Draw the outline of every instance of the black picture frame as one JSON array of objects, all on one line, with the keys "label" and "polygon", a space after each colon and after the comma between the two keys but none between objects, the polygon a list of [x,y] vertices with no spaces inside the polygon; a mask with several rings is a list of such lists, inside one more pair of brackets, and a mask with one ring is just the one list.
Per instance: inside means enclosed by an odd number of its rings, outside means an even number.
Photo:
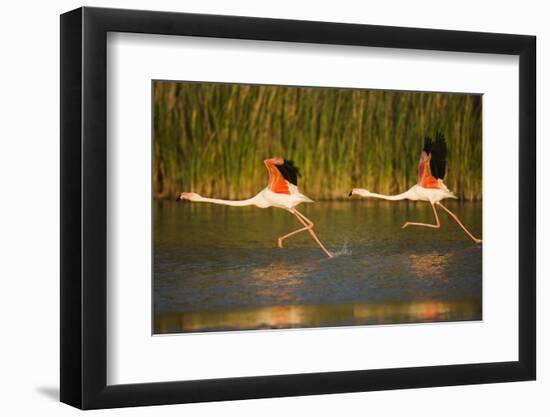
[{"label": "black picture frame", "polygon": [[[536,38],[531,36],[288,20],[83,7],[61,15],[61,348],[61,401],[79,408],[88,409],[336,393],[532,380],[536,378],[536,47]],[[108,32],[121,32],[361,46],[517,55],[519,59],[519,288],[519,361],[505,362],[282,375],[117,385],[107,385],[107,311],[107,172],[106,49]]]}]

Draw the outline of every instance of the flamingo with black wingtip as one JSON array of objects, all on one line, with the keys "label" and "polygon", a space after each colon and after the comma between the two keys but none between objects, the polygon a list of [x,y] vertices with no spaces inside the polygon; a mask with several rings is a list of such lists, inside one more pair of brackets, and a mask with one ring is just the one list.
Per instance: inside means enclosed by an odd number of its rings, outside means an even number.
[{"label": "flamingo with black wingtip", "polygon": [[441,202],[444,199],[450,198],[454,199],[458,198],[447,188],[443,181],[446,171],[446,160],[447,148],[444,136],[440,133],[438,133],[434,142],[430,137],[426,137],[423,149],[418,166],[418,171],[417,184],[412,187],[403,193],[396,195],[384,195],[371,192],[365,189],[355,188],[349,193],[349,196],[356,195],[363,197],[369,197],[395,201],[407,199],[416,201],[418,200],[430,202],[435,218],[435,223],[431,224],[415,222],[407,222],[403,224],[402,229],[411,226],[419,226],[439,229],[440,225],[439,218],[436,210],[436,206],[440,207],[446,211],[475,243],[480,244],[482,240],[474,236],[463,224],[458,217]]},{"label": "flamingo with black wingtip", "polygon": [[284,240],[301,232],[308,231],[315,241],[329,258],[334,257],[325,247],[318,238],[314,230],[314,223],[297,210],[295,207],[302,203],[313,203],[311,199],[299,192],[297,185],[298,170],[291,161],[280,158],[272,158],[264,160],[269,176],[269,182],[267,187],[251,198],[243,200],[227,200],[203,197],[198,194],[190,192],[184,192],[180,194],[176,201],[188,200],[194,202],[204,202],[223,205],[234,206],[248,206],[253,205],[260,208],[277,207],[287,210],[295,216],[303,226],[300,228],[278,238],[278,247],[282,249]]}]

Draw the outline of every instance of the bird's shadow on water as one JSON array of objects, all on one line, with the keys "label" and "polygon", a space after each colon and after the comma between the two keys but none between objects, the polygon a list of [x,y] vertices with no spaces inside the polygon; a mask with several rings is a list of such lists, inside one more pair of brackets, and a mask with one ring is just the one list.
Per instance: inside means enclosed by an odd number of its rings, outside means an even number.
[{"label": "bird's shadow on water", "polygon": [[60,398],[60,392],[59,387],[55,386],[43,386],[41,387],[36,387],[36,391],[49,399],[57,402]]}]

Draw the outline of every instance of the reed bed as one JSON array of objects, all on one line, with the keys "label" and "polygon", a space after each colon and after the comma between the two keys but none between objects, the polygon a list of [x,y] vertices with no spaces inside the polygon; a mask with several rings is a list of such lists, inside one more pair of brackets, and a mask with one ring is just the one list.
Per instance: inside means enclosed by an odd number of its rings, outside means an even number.
[{"label": "reed bed", "polygon": [[267,184],[267,173],[262,163],[265,158],[279,156],[293,160],[300,169],[299,187],[303,192],[315,200],[345,198],[352,187],[359,187],[382,193],[398,193],[415,184],[418,160],[426,134],[434,135],[438,129],[446,135],[448,146],[448,167],[445,183],[463,200],[480,200],[482,196],[482,98],[478,95],[346,89],[155,81],[153,87],[154,122],[153,153],[153,190],[155,198],[172,198],[182,191],[193,191],[204,195],[235,199],[251,197]]}]

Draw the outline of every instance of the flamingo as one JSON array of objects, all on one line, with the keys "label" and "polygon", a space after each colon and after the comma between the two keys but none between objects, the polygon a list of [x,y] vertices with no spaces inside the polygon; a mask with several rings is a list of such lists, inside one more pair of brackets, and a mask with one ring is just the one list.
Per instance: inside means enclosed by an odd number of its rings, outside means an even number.
[{"label": "flamingo", "polygon": [[430,137],[426,137],[423,150],[421,154],[418,166],[418,171],[417,184],[412,187],[408,190],[398,195],[384,195],[371,192],[365,189],[355,188],[349,193],[349,196],[356,195],[363,197],[370,197],[394,201],[407,199],[415,201],[419,200],[430,202],[435,218],[435,224],[431,224],[415,222],[405,222],[402,227],[403,229],[409,226],[418,226],[436,229],[440,228],[439,218],[436,210],[436,206],[440,207],[447,212],[476,244],[481,244],[482,240],[477,238],[467,229],[456,215],[444,205],[441,201],[448,198],[454,199],[458,198],[447,188],[443,181],[446,169],[446,158],[447,148],[444,136],[440,133],[438,133],[434,142]]},{"label": "flamingo", "polygon": [[277,207],[287,210],[297,218],[303,227],[282,236],[278,238],[278,247],[283,249],[283,241],[288,238],[301,232],[308,231],[314,240],[329,258],[334,257],[325,247],[318,238],[314,230],[314,223],[297,210],[295,207],[302,203],[313,203],[311,199],[299,192],[297,185],[298,170],[291,161],[280,158],[273,158],[264,160],[269,176],[268,186],[253,197],[245,200],[227,200],[203,197],[197,193],[189,192],[184,192],[180,194],[176,201],[188,200],[194,202],[205,202],[209,203],[240,207],[253,205],[260,208]]}]

